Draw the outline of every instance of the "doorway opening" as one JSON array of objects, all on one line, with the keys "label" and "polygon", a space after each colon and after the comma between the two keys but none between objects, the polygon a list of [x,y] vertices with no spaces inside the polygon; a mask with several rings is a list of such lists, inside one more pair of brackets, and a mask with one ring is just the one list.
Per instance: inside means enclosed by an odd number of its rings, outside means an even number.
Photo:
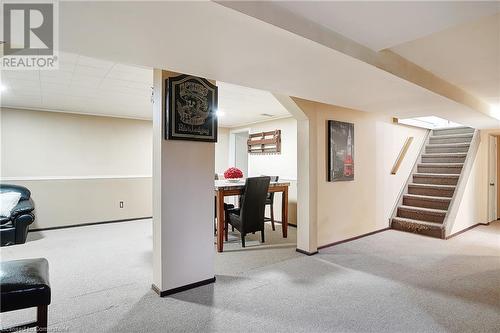
[{"label": "doorway opening", "polygon": [[500,186],[498,186],[498,182],[500,178],[500,146],[498,140],[499,136],[489,135],[488,154],[488,222],[494,221],[500,218],[499,214],[500,200]]},{"label": "doorway opening", "polygon": [[240,132],[233,133],[234,139],[234,163],[235,167],[241,170],[245,176],[248,176],[248,149],[247,142],[249,135],[249,130],[244,130]]}]

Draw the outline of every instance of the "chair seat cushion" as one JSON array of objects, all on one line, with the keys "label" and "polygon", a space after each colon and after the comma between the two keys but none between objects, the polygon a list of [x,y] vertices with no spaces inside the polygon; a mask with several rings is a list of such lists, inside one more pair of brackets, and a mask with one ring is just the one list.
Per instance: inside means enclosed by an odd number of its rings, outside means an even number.
[{"label": "chair seat cushion", "polygon": [[47,260],[43,258],[29,259],[6,261],[0,263],[0,273],[1,279],[0,290],[0,311],[3,312],[50,304],[51,298],[51,293],[49,281],[48,266]]}]

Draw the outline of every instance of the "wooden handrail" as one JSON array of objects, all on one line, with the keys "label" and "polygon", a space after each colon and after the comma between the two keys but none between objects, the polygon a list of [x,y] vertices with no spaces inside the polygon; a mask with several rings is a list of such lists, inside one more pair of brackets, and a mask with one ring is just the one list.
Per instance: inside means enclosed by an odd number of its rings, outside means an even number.
[{"label": "wooden handrail", "polygon": [[395,175],[397,172],[405,156],[408,151],[411,144],[413,140],[413,137],[408,137],[405,142],[401,150],[393,167],[391,171],[391,174]]}]

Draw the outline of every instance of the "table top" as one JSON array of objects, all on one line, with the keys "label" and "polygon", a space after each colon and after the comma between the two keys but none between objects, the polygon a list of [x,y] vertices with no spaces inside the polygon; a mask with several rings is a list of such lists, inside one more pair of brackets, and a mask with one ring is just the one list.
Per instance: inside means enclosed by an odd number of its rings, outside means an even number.
[{"label": "table top", "polygon": [[[242,179],[237,182],[231,182],[227,180],[215,180],[215,190],[224,189],[243,189],[245,186],[245,179]],[[289,186],[290,184],[289,182],[283,181],[278,181],[276,182],[270,182],[270,183],[269,187],[282,186]]]}]

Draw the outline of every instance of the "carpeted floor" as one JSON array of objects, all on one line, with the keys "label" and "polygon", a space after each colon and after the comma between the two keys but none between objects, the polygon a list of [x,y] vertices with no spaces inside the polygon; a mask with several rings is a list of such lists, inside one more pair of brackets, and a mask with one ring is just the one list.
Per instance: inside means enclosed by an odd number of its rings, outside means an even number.
[{"label": "carpeted floor", "polygon": [[[295,252],[295,229],[291,228],[289,240],[282,240],[279,230],[265,232],[269,244],[261,245],[249,239],[249,248],[242,250],[235,236],[226,247],[227,251],[216,256],[217,283],[160,299],[151,289],[151,226],[149,220],[105,225],[49,231],[30,234],[31,241],[24,245],[1,248],[2,260],[32,257],[46,257],[50,260],[53,301],[49,311],[49,331],[64,332],[204,332],[208,331],[231,332],[498,332],[500,327],[500,222],[479,227],[446,241],[395,231],[388,231],[322,250],[319,255],[308,257]],[[15,320],[24,321],[35,312],[30,311],[2,314],[2,325],[9,325]]]}]

